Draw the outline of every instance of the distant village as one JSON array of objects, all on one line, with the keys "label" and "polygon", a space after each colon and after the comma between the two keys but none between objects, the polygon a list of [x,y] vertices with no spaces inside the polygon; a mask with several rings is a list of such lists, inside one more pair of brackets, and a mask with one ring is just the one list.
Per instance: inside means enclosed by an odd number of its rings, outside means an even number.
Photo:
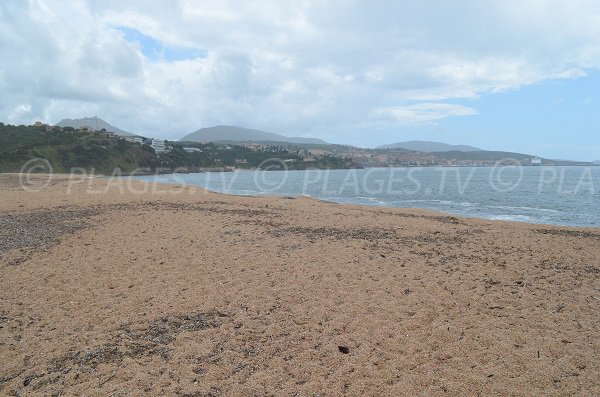
[{"label": "distant village", "polygon": [[[116,141],[127,142],[151,148],[156,157],[154,164],[150,168],[152,172],[167,173],[177,170],[178,172],[226,171],[238,168],[248,169],[259,168],[266,160],[275,159],[279,160],[279,165],[288,169],[326,168],[328,169],[361,168],[361,165],[348,158],[317,148],[309,150],[298,146],[289,146],[284,142],[271,144],[250,142],[238,143],[188,142],[169,141],[164,139],[150,138],[131,134],[125,135],[116,133],[103,128],[96,128],[86,125],[76,127],[51,125],[37,121],[31,127],[35,130],[48,134],[57,133],[70,135],[83,134],[90,137],[101,136]],[[270,170],[275,165],[269,164]]]},{"label": "distant village", "polygon": [[[418,167],[439,166],[462,167],[476,166],[477,167],[496,166],[498,161],[503,159],[490,155],[490,158],[479,159],[465,158],[443,158],[441,153],[429,153],[413,151],[401,149],[373,149],[351,148],[346,152],[341,154],[342,156],[356,161],[364,167]],[[530,165],[535,166],[544,165],[544,160],[538,157],[526,156],[517,160],[523,165]],[[469,156],[468,152],[465,152],[464,156]]]},{"label": "distant village", "polygon": [[[40,129],[47,133],[58,132],[77,132],[103,134],[107,137],[118,139],[137,144],[150,146],[158,154],[167,153],[171,151],[177,146],[187,153],[203,153],[204,149],[195,145],[208,144],[211,142],[189,142],[187,144],[196,146],[187,146],[183,143],[154,138],[149,138],[136,135],[119,135],[104,128],[97,129],[90,126],[84,126],[76,128],[67,126],[64,127],[51,125],[38,121],[33,124],[33,127]],[[294,158],[282,159],[286,163],[291,163],[299,161],[307,163],[313,163],[324,157],[336,157],[351,160],[353,157],[345,156],[339,156],[332,152],[322,149],[308,149],[295,147],[291,148],[286,145],[282,147],[275,145],[270,145],[261,143],[247,142],[248,143],[224,144],[218,146],[223,150],[232,150],[232,147],[242,147],[254,152],[271,152],[284,150],[294,155]],[[235,165],[244,165],[249,163],[246,159],[241,158],[233,160]]]},{"label": "distant village", "polygon": [[156,153],[160,153],[168,151],[173,148],[167,144],[165,140],[153,138],[148,138],[134,135],[126,136],[119,135],[104,128],[96,129],[90,126],[83,126],[78,128],[66,126],[65,127],[49,125],[39,121],[36,121],[32,126],[36,128],[42,129],[46,132],[75,132],[75,131],[87,133],[95,133],[102,134],[108,137],[121,139],[133,143],[137,143],[150,146],[154,149]]},{"label": "distant village", "polygon": [[[289,158],[280,158],[287,164],[301,162],[305,168],[310,168],[312,163],[316,166],[325,159],[333,166],[339,166],[343,168],[394,167],[422,167],[439,166],[462,167],[475,166],[479,167],[494,166],[503,159],[509,158],[517,153],[488,152],[482,151],[485,155],[476,156],[468,152],[439,152],[431,153],[400,149],[372,149],[338,145],[293,144],[284,142],[278,143],[241,142],[237,143],[221,143],[213,144],[221,151],[237,150],[243,148],[252,152],[285,153],[290,154]],[[119,135],[103,128],[97,129],[90,126],[83,126],[78,128],[54,126],[37,121],[33,126],[46,132],[72,132],[76,131],[99,134],[133,143],[150,146],[158,156],[170,152],[176,148],[190,154],[196,154],[203,153],[206,148],[201,147],[211,142],[175,142],[162,139],[144,137],[136,135]],[[522,165],[538,166],[545,165],[569,165],[577,163],[542,159],[538,157],[519,154],[520,158],[514,158]],[[231,165],[247,168],[251,166],[243,155],[238,158],[234,158]],[[217,164],[223,164],[222,159],[213,156],[212,161]]]}]

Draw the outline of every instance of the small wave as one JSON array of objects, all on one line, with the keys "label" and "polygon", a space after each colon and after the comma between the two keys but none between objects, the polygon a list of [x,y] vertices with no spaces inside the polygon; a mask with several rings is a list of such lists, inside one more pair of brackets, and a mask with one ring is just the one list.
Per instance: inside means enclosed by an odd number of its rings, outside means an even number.
[{"label": "small wave", "polygon": [[388,205],[393,205],[393,203],[378,200],[377,198],[371,197],[337,197],[333,198],[329,197],[325,197],[324,200],[331,201],[343,204],[345,203],[350,204],[365,204],[365,200],[371,205],[383,206]]},{"label": "small wave", "polygon": [[483,207],[488,208],[506,210],[521,210],[534,211],[543,212],[554,213],[558,213],[561,211],[556,210],[543,208],[539,208],[524,206],[485,206]]},{"label": "small wave", "polygon": [[355,199],[363,200],[374,201],[378,201],[377,198],[373,197],[361,196],[356,196]]},{"label": "small wave", "polygon": [[397,202],[402,203],[422,203],[426,202],[431,203],[439,203],[443,202],[441,200],[429,199],[413,199],[411,200],[400,200]]},{"label": "small wave", "polygon": [[515,221],[526,222],[530,222],[534,219],[530,217],[525,215],[492,215],[486,217],[487,219],[494,220]]},{"label": "small wave", "polygon": [[252,190],[233,190],[225,189],[220,191],[222,193],[236,195],[245,196],[266,195],[266,193],[264,192]]}]

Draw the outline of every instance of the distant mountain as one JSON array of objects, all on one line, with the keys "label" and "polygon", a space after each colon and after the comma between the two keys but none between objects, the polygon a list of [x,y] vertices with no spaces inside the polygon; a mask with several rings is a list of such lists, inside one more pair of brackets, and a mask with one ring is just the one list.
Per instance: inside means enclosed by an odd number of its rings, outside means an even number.
[{"label": "distant mountain", "polygon": [[233,126],[215,126],[213,127],[203,128],[197,131],[187,135],[180,139],[180,141],[207,142],[228,142],[232,143],[249,142],[284,142],[300,144],[328,144],[325,141],[315,138],[289,137],[278,134],[257,130]]},{"label": "distant mountain", "polygon": [[0,172],[18,172],[27,162],[41,157],[48,163],[55,172],[68,173],[75,167],[88,170],[95,174],[111,175],[118,167],[124,174],[135,170],[142,172],[141,168],[156,168],[158,164],[158,158],[154,150],[149,145],[141,145],[129,142],[125,142],[115,137],[106,136],[102,134],[73,134],[56,130],[51,133],[40,133],[39,126],[25,126],[3,125],[0,129]]},{"label": "distant mountain", "polygon": [[[455,151],[432,152],[430,153],[438,159],[451,160],[462,160],[483,161],[488,160],[495,161],[508,159],[515,160],[522,162],[529,162],[537,156],[513,152],[497,151],[485,151],[481,150],[475,151],[465,151],[453,150]],[[540,160],[551,161],[566,162],[561,160],[550,160],[542,159]]]},{"label": "distant mountain", "polygon": [[405,142],[401,142],[387,145],[378,146],[377,149],[403,149],[421,152],[443,152],[452,151],[469,152],[482,151],[482,149],[466,145],[454,145],[437,142],[427,141],[409,141]]},{"label": "distant mountain", "polygon": [[593,164],[600,165],[600,160],[597,160],[593,162]]},{"label": "distant mountain", "polygon": [[55,125],[62,127],[66,127],[81,128],[85,126],[95,129],[100,130],[104,128],[106,131],[115,133],[116,135],[123,136],[134,136],[138,135],[120,129],[111,125],[105,121],[99,118],[95,117],[85,117],[87,118],[76,119],[65,118]]}]

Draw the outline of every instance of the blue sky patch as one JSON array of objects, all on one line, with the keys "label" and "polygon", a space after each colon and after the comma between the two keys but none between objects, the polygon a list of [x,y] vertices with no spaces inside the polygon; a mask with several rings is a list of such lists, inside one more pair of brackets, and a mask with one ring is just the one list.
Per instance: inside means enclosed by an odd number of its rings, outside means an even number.
[{"label": "blue sky patch", "polygon": [[587,76],[574,79],[551,79],[505,92],[485,95],[477,100],[456,102],[477,109],[477,116],[449,118],[440,122],[444,130],[445,135],[454,137],[456,142],[465,142],[488,149],[526,152],[552,158],[586,160],[600,159],[600,134],[598,128],[600,124],[600,113],[597,93],[600,92],[600,72],[589,68]]},{"label": "blue sky patch", "polygon": [[202,49],[174,46],[166,44],[150,36],[146,35],[135,29],[127,27],[120,26],[115,29],[120,31],[127,41],[139,44],[142,54],[147,58],[153,61],[179,61],[199,58],[203,58],[207,56],[207,51]]}]

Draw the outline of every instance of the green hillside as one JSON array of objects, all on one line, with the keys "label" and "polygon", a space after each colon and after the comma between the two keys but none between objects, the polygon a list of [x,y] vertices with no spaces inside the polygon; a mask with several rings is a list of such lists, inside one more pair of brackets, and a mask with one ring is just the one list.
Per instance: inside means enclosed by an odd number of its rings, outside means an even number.
[{"label": "green hillside", "polygon": [[429,153],[439,159],[452,160],[452,159],[459,160],[475,160],[473,161],[481,160],[496,161],[506,159],[514,159],[520,161],[529,161],[536,156],[512,152],[496,151],[485,151],[455,151],[435,152]]},{"label": "green hillside", "polygon": [[123,175],[144,167],[150,172],[197,172],[204,169],[241,168],[252,169],[266,167],[270,169],[284,168],[293,169],[319,168],[326,169],[358,167],[355,162],[335,156],[320,156],[307,163],[298,153],[301,149],[276,146],[265,146],[259,149],[252,149],[239,145],[185,143],[185,147],[191,147],[198,150],[191,152],[185,151],[182,142],[169,142],[169,150],[158,154],[149,146],[129,142],[120,137],[112,136],[99,132],[87,132],[70,127],[54,128],[47,132],[45,126],[13,126],[0,123],[0,172],[19,172],[25,163],[32,159],[39,158],[47,159],[51,163],[54,172],[67,173],[76,168],[83,168],[90,172],[111,175],[118,167]]},{"label": "green hillside", "polygon": [[78,130],[45,132],[45,129],[32,126],[13,126],[0,123],[0,172],[18,172],[28,160],[36,158],[45,158],[50,162],[55,172],[67,172],[73,168],[84,168],[89,171],[93,168],[96,173],[111,174],[116,167],[120,168],[123,172],[129,172],[140,167],[155,167],[157,160],[153,149],[147,146],[128,142],[122,139],[98,133],[83,132]]},{"label": "green hillside", "polygon": [[[190,169],[208,167],[230,167],[252,169],[266,167],[273,170],[286,168],[290,170],[303,170],[308,168],[331,169],[355,168],[360,166],[353,161],[333,156],[321,156],[309,162],[305,162],[299,154],[301,147],[271,146],[267,145],[257,151],[241,145],[232,145],[209,143],[183,142],[169,142],[172,148],[169,152],[161,154],[159,158],[160,167],[175,169],[179,167],[186,167]],[[200,152],[188,153],[182,148],[185,147],[199,148]]]}]

